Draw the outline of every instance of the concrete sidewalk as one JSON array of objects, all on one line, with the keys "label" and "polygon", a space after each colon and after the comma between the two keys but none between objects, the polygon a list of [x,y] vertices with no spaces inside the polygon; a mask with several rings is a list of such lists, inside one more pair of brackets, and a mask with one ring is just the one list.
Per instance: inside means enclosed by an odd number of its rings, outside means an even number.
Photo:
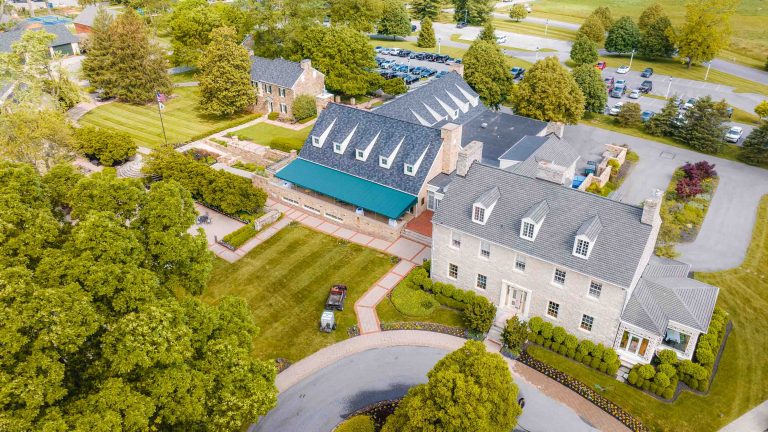
[{"label": "concrete sidewalk", "polygon": [[720,432],[763,432],[768,431],[768,401],[765,401],[721,429]]}]

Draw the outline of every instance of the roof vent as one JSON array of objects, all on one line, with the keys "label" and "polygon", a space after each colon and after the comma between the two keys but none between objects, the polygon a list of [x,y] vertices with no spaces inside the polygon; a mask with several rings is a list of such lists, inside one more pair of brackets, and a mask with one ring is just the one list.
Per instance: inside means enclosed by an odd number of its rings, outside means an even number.
[{"label": "roof vent", "polygon": [[487,129],[488,124],[484,122],[481,124],[481,128],[485,129],[486,127]]}]

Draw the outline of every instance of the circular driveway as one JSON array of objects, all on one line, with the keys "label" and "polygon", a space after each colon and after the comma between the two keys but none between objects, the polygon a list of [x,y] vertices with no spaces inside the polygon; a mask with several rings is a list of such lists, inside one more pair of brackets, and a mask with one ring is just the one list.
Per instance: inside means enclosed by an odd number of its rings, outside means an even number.
[{"label": "circular driveway", "polygon": [[[278,406],[249,429],[250,432],[298,431],[329,432],[348,414],[375,402],[402,397],[412,385],[427,382],[426,373],[450,351],[435,348],[403,346],[372,349],[348,356],[306,378],[279,395]],[[559,431],[579,432],[596,430],[570,408],[546,396],[527,382],[515,379],[520,391],[520,397],[525,397],[526,403],[524,411],[515,430],[536,432]]]}]

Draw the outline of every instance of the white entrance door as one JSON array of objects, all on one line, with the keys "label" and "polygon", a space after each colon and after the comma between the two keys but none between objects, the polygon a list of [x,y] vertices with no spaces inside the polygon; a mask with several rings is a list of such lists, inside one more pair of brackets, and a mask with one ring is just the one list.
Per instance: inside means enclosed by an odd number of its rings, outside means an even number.
[{"label": "white entrance door", "polygon": [[273,108],[273,103],[272,101],[268,101],[268,112],[270,113],[274,111]]},{"label": "white entrance door", "polygon": [[509,284],[504,283],[500,304],[501,309],[515,310],[516,314],[524,315],[526,311],[527,302],[529,301],[529,294],[527,290],[521,289]]}]

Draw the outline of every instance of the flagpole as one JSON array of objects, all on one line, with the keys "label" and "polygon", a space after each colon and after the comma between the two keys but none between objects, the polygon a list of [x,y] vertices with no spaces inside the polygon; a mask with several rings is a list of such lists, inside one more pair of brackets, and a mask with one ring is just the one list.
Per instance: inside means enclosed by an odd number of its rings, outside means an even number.
[{"label": "flagpole", "polygon": [[156,91],[156,99],[158,107],[158,111],[161,123],[161,126],[163,133],[165,145],[167,146],[168,144],[166,133],[164,126],[160,97],[160,93]]}]

